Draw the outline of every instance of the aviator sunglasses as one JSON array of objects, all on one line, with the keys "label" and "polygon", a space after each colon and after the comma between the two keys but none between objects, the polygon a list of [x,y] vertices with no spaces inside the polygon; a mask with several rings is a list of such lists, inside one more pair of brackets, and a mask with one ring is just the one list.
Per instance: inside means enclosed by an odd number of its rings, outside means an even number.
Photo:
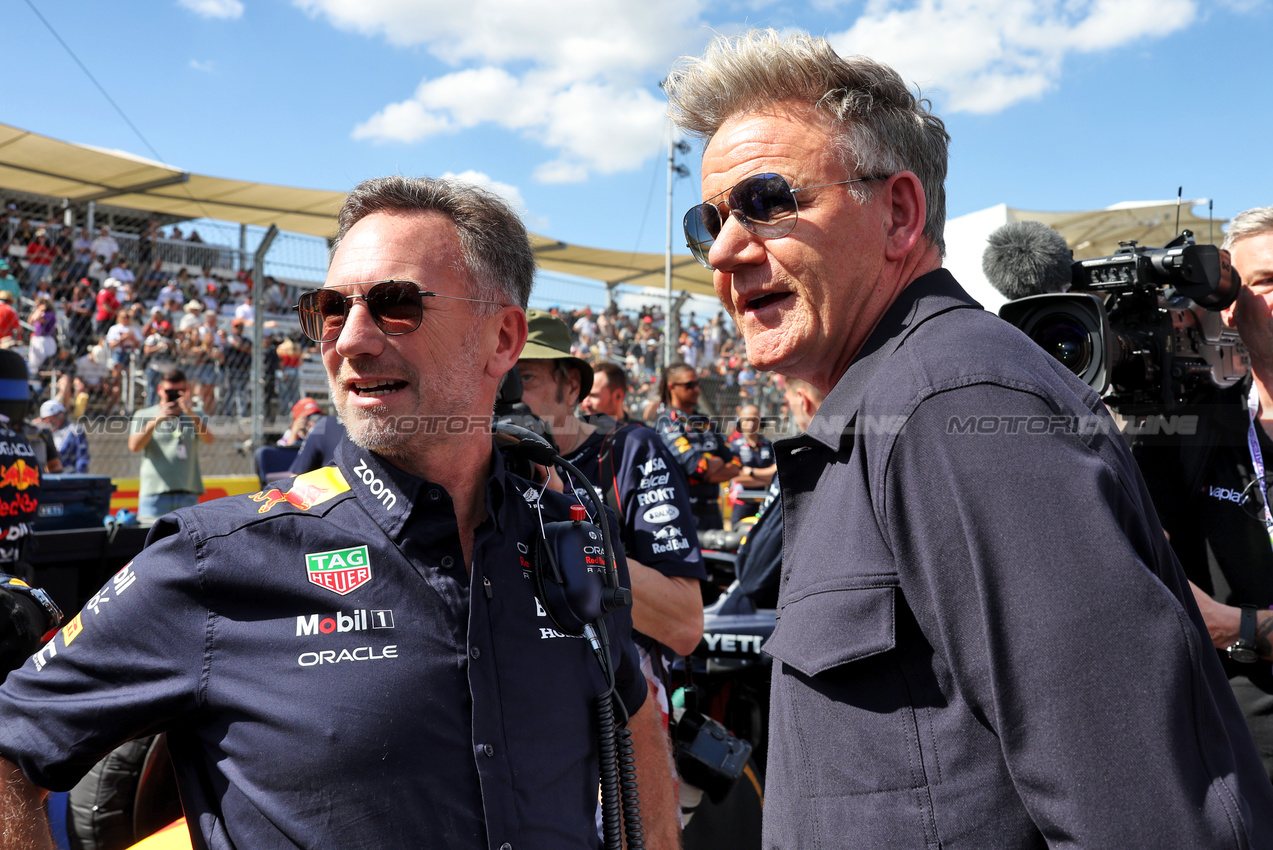
[{"label": "aviator sunglasses", "polygon": [[[302,332],[311,340],[318,343],[332,342],[338,339],[353,301],[363,300],[375,324],[387,337],[410,334],[421,326],[425,298],[442,298],[471,302],[503,305],[493,301],[438,294],[421,288],[414,282],[389,279],[336,285],[307,292],[301,295],[295,308],[299,316]],[[372,284],[365,293],[345,296],[332,289],[348,286],[362,286]]]},{"label": "aviator sunglasses", "polygon": [[[721,206],[726,206],[725,215],[731,215],[746,229],[764,239],[780,238],[791,233],[798,220],[797,193],[807,190],[884,179],[880,177],[864,177],[813,186],[793,188],[783,176],[773,173],[763,173],[750,176],[718,194],[711,201],[694,205],[685,215],[683,225],[688,247],[700,264],[712,270],[708,255],[724,224]],[[727,193],[725,201],[714,200]]]}]

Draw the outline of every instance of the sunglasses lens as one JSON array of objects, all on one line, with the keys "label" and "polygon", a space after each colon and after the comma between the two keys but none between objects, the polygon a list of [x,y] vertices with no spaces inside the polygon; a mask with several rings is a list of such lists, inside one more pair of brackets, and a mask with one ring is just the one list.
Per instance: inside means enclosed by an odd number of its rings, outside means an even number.
[{"label": "sunglasses lens", "polygon": [[708,255],[714,241],[719,234],[722,224],[718,210],[714,205],[703,203],[692,207],[686,214],[683,221],[683,226],[688,247],[696,259],[705,267],[712,268],[708,260]]},{"label": "sunglasses lens", "polygon": [[736,185],[729,194],[729,205],[746,229],[765,238],[774,238],[786,235],[794,228],[797,211],[796,199],[789,184],[784,177],[776,174],[760,174],[747,178]]},{"label": "sunglasses lens", "polygon": [[388,335],[400,335],[410,333],[420,326],[422,318],[422,295],[414,283],[394,281],[375,285],[366,294],[367,306],[378,326]]},{"label": "sunglasses lens", "polygon": [[344,322],[346,307],[345,299],[331,290],[316,290],[302,294],[298,300],[298,313],[302,332],[310,339],[316,342],[326,342],[335,340],[339,335]]}]

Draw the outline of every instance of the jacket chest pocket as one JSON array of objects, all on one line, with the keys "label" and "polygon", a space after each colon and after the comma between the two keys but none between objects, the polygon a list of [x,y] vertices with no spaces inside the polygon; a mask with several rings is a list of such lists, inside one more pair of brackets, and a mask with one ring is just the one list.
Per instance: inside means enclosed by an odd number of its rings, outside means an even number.
[{"label": "jacket chest pocket", "polygon": [[790,596],[781,610],[778,624],[764,649],[782,664],[775,667],[771,727],[779,762],[789,758],[807,795],[847,797],[921,788],[938,780],[928,714],[933,702],[923,695],[930,690],[921,685],[924,646],[897,638],[900,591],[893,576],[856,577],[829,587],[825,582]]}]

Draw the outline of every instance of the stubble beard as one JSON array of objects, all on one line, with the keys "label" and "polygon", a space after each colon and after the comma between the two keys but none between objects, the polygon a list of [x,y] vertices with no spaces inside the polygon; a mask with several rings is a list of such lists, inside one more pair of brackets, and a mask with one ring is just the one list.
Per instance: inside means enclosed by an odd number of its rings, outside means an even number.
[{"label": "stubble beard", "polygon": [[406,382],[418,394],[415,411],[388,412],[357,407],[348,404],[348,394],[339,394],[329,387],[336,412],[350,439],[355,445],[389,459],[404,460],[417,456],[446,429],[433,426],[450,418],[469,414],[471,401],[478,391],[480,380],[473,367],[476,360],[476,333],[463,339],[453,361],[426,377],[408,364],[404,364],[398,379]]}]

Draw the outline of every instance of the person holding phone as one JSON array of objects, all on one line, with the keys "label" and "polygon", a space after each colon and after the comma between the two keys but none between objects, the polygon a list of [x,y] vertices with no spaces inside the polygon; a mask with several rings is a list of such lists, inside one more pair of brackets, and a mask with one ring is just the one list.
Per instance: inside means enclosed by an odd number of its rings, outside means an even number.
[{"label": "person holding phone", "polygon": [[198,457],[199,443],[211,444],[214,439],[205,419],[194,410],[185,375],[181,370],[173,368],[164,373],[159,384],[159,403],[136,411],[132,418],[128,447],[130,451],[143,453],[138,500],[139,521],[150,522],[178,508],[195,505],[204,491]]}]

